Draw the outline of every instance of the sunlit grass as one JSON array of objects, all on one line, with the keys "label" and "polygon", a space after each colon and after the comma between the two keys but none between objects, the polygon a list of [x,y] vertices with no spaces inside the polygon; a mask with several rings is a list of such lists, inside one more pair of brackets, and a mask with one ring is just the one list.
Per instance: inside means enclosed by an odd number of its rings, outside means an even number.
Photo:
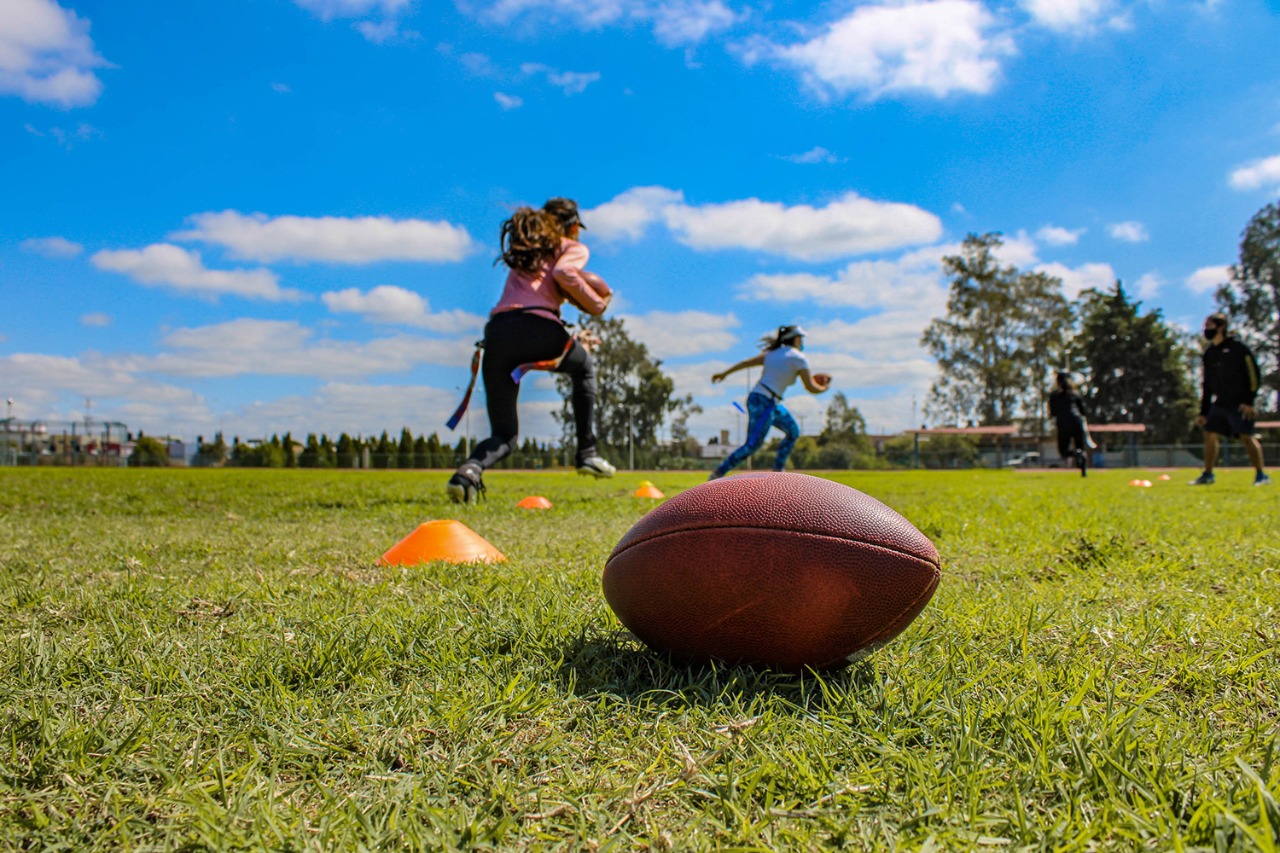
[{"label": "sunlit grass", "polygon": [[[966,848],[1275,850],[1280,844],[1277,604],[1280,600],[1280,490],[1250,488],[1248,473],[1225,471],[1213,488],[1188,488],[1189,471],[1144,490],[1126,485],[1134,472],[904,472],[831,475],[894,506],[933,539],[943,558],[944,581],[924,614],[890,646],[839,675],[799,677],[739,668],[689,669],[670,665],[624,635],[600,594],[599,576],[610,547],[651,504],[629,496],[643,478],[672,495],[706,475],[637,472],[599,483],[564,474],[492,472],[488,503],[458,508],[445,501],[440,472],[100,471],[7,469],[0,484],[0,846],[11,848],[563,848],[652,849]],[[376,557],[424,520],[458,517],[509,556],[500,566],[377,567]],[[543,513],[513,506],[526,494],[545,494],[556,507]]]}]

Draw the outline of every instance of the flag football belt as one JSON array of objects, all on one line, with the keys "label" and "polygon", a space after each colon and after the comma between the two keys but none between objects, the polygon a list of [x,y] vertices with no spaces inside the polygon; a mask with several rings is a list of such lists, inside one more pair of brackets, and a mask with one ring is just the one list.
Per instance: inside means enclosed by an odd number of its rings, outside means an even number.
[{"label": "flag football belt", "polygon": [[[459,406],[445,423],[451,431],[455,429],[468,408],[479,371],[485,341],[481,340],[476,343],[470,366],[470,378],[462,400]],[[570,337],[560,355],[552,359],[520,364],[512,371],[511,376],[514,383],[518,384],[527,373],[534,370],[554,371],[558,368],[574,345],[575,339]]]}]

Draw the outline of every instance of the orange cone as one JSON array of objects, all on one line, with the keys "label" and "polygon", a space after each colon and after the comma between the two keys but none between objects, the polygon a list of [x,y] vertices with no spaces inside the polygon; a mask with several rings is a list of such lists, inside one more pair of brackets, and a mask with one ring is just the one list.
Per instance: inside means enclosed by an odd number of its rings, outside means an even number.
[{"label": "orange cone", "polygon": [[517,507],[528,509],[550,509],[553,505],[547,498],[540,496],[533,496],[531,495],[524,498],[517,503]]},{"label": "orange cone", "polygon": [[380,564],[405,566],[434,561],[442,561],[451,563],[502,562],[506,560],[505,556],[484,539],[458,520],[435,520],[422,523],[414,531],[383,554],[379,560]]},{"label": "orange cone", "polygon": [[646,485],[642,485],[633,493],[636,498],[659,499],[666,497],[661,491],[651,484]]}]

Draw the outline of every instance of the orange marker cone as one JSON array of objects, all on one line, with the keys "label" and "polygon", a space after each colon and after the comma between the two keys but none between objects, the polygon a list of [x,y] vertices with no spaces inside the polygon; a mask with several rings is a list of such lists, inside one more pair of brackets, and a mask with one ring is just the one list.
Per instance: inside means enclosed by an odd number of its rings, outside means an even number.
[{"label": "orange marker cone", "polygon": [[1171,480],[1171,476],[1168,474],[1163,474],[1158,478],[1162,481],[1167,481]]},{"label": "orange marker cone", "polygon": [[1134,479],[1129,482],[1129,486],[1148,488],[1152,486],[1151,481],[1143,479]]},{"label": "orange marker cone", "polygon": [[531,495],[524,498],[517,503],[517,507],[528,509],[550,509],[553,505],[547,498],[540,496],[535,496]]},{"label": "orange marker cone", "polygon": [[378,563],[385,565],[396,565],[405,566],[434,561],[442,561],[451,563],[502,562],[506,560],[505,556],[484,539],[458,520],[435,520],[422,523],[411,533],[382,555]]},{"label": "orange marker cone", "polygon": [[666,497],[661,491],[651,484],[647,485],[642,485],[633,493],[636,498],[659,499]]}]

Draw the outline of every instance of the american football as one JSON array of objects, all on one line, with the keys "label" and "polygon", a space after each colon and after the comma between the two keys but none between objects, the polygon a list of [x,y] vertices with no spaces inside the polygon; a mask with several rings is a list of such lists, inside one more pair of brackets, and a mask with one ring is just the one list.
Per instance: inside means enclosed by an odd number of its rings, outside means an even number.
[{"label": "american football", "polygon": [[686,663],[717,661],[762,665],[787,670],[836,669],[873,652],[897,636],[927,605],[940,579],[939,557],[932,543],[900,514],[862,492],[828,480],[797,473],[743,474],[698,485],[648,513],[622,537],[608,558],[603,577],[604,596],[622,623],[647,645]]}]

